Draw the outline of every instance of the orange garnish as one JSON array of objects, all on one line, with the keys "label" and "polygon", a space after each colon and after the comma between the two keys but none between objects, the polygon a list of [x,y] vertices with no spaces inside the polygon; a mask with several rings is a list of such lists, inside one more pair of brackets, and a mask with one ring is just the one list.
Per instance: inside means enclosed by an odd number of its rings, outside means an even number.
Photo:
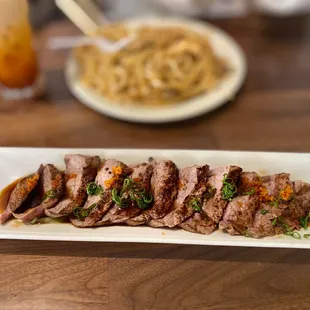
[{"label": "orange garnish", "polygon": [[27,180],[27,185],[28,191],[31,191],[36,185],[39,178],[39,175],[37,174],[32,177],[28,179]]},{"label": "orange garnish", "polygon": [[77,176],[77,174],[71,173],[72,174],[67,174],[67,178],[69,179],[70,178],[76,178]]},{"label": "orange garnish", "polygon": [[115,182],[115,178],[113,178],[115,177],[111,178],[105,181],[104,183],[106,187],[106,188],[110,188],[114,183]]},{"label": "orange garnish", "polygon": [[114,167],[113,165],[112,170],[113,174],[116,176],[118,176],[122,174],[122,168],[123,167],[119,166]]},{"label": "orange garnish", "polygon": [[178,185],[179,189],[182,189],[184,186],[183,182],[181,181],[179,181]]},{"label": "orange garnish", "polygon": [[141,182],[143,180],[141,178],[137,177],[138,178],[133,178],[133,181],[136,182]]},{"label": "orange garnish", "polygon": [[293,194],[293,188],[292,190],[291,186],[287,185],[284,190],[281,190],[280,193],[280,198],[285,201],[289,201],[292,198]]}]

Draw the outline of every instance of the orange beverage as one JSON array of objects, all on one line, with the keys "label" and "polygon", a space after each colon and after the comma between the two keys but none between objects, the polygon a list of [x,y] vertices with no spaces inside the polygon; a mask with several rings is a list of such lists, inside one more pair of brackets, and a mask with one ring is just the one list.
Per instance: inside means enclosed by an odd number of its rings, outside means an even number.
[{"label": "orange beverage", "polygon": [[2,97],[12,99],[9,97],[18,97],[18,99],[22,99],[24,97],[31,97],[34,92],[33,88],[37,80],[38,72],[38,66],[36,54],[33,45],[32,32],[28,16],[28,5],[27,0],[0,0],[0,75],[1,93]]}]

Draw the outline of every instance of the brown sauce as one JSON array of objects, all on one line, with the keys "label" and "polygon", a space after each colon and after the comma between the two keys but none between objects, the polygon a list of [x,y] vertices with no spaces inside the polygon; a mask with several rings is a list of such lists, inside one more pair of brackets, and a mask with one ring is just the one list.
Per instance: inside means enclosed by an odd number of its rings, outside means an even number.
[{"label": "brown sauce", "polygon": [[4,188],[0,193],[0,214],[3,213],[6,208],[7,205],[11,194],[12,192],[15,188],[18,183],[21,179],[22,178],[19,178]]}]

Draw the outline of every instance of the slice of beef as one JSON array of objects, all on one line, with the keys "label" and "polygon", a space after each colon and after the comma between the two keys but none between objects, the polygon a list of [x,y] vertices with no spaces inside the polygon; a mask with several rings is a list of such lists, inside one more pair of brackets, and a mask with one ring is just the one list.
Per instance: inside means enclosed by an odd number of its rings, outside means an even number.
[{"label": "slice of beef", "polygon": [[224,199],[222,190],[224,186],[223,180],[225,179],[231,183],[236,184],[239,178],[242,169],[238,166],[228,165],[229,166],[218,167],[210,171],[210,175],[208,181],[208,187],[214,190],[212,195],[203,201],[202,209],[204,214],[205,214],[216,223],[219,223],[224,213],[224,211],[229,201]]},{"label": "slice of beef", "polygon": [[186,220],[182,223],[178,225],[178,226],[187,231],[195,233],[199,233],[207,235],[210,234],[216,229],[217,225],[214,221],[207,216],[202,213],[195,212],[193,216]]},{"label": "slice of beef", "polygon": [[85,204],[77,213],[72,215],[70,219],[72,224],[78,227],[93,227],[105,215],[113,204],[112,197],[112,189],[116,188],[118,191],[122,189],[123,183],[125,178],[131,173],[132,169],[127,166],[123,163],[114,159],[108,159],[107,161],[106,159],[98,172],[95,182],[98,186],[102,188],[102,191],[96,195],[89,195]]},{"label": "slice of beef", "polygon": [[153,171],[153,175],[151,181],[151,190],[153,194],[154,199],[154,203],[152,208],[145,211],[141,214],[136,217],[126,221],[127,225],[134,226],[146,224],[149,220],[154,219],[158,219],[164,217],[170,209],[173,203],[178,191],[178,170],[176,166],[172,161],[168,160],[164,160],[162,161],[152,163],[154,167]]},{"label": "slice of beef", "polygon": [[44,214],[45,209],[53,207],[61,198],[63,194],[64,190],[64,173],[56,168],[54,165],[46,164],[43,169],[38,186],[39,198],[39,205],[37,204],[33,207],[27,208],[27,211],[20,213],[13,213],[14,217],[23,221],[29,221],[35,218],[40,217]]},{"label": "slice of beef", "polygon": [[5,210],[0,216],[0,223],[2,224],[4,223],[12,217],[12,213],[19,209],[27,198],[30,193],[34,190],[38,183],[43,169],[43,165],[41,165],[36,173],[20,179],[16,186],[11,193],[8,203]]},{"label": "slice of beef", "polygon": [[309,215],[310,209],[310,184],[305,182],[299,181],[295,181],[293,184],[294,192],[294,196],[289,203],[288,208],[285,209],[282,216],[283,218],[283,222],[285,222],[291,230],[298,229],[298,231],[301,227],[306,228],[309,221],[303,222],[306,223],[301,226],[302,219],[303,220]]},{"label": "slice of beef", "polygon": [[21,179],[18,179],[16,180],[7,186],[1,191],[0,196],[0,222],[1,224],[7,221],[11,216],[11,212],[9,208],[7,208],[8,203],[11,195],[13,191],[14,190]]},{"label": "slice of beef", "polygon": [[179,170],[179,189],[177,197],[173,204],[172,209],[164,218],[156,220],[152,220],[147,224],[152,227],[174,227],[183,222],[188,218],[195,212],[191,203],[194,200],[198,202],[202,202],[203,195],[207,190],[207,186],[209,167],[208,165],[198,166],[197,165],[189,167]]},{"label": "slice of beef", "polygon": [[256,238],[260,238],[268,236],[272,236],[277,233],[281,233],[284,222],[282,217],[284,216],[290,204],[290,202],[294,195],[294,191],[293,184],[290,180],[290,176],[291,175],[284,173],[261,177],[262,184],[259,193],[260,207],[256,212],[253,224],[248,230],[250,236]]},{"label": "slice of beef", "polygon": [[[123,209],[116,205],[114,205],[104,217],[100,221],[96,223],[96,226],[100,226],[123,223],[131,218],[136,217],[144,210],[138,207],[137,203],[131,202],[127,208]],[[146,192],[150,192],[150,185],[151,177],[153,173],[153,168],[152,164],[146,163],[135,165],[130,167],[134,170],[130,176],[132,180],[140,189],[144,189]]]},{"label": "slice of beef", "polygon": [[307,215],[310,211],[310,184],[305,182],[299,181],[295,181],[294,183],[293,181],[294,192],[294,196],[289,205],[288,212],[289,213],[285,215],[295,219],[298,218],[298,219]]},{"label": "slice of beef", "polygon": [[100,158],[97,156],[85,156],[77,154],[77,155],[65,155],[66,171],[66,179],[67,177],[65,199],[60,202],[53,208],[45,209],[45,214],[50,217],[55,218],[66,216],[71,214],[76,207],[83,205],[87,197],[86,189],[87,185],[95,179],[99,167],[101,162]]},{"label": "slice of beef", "polygon": [[154,201],[154,205],[150,210],[150,215],[152,219],[158,219],[164,217],[170,209],[175,199],[178,192],[178,170],[175,164],[172,161],[169,160],[165,161],[161,161],[156,163],[154,169],[153,177],[151,181],[153,190]]},{"label": "slice of beef", "polygon": [[246,234],[248,227],[252,226],[254,219],[256,210],[259,205],[257,186],[260,181],[259,175],[254,172],[242,172],[237,186],[238,188],[239,196],[235,197],[228,204],[223,217],[219,224],[219,228],[227,231],[229,234],[233,235]]}]

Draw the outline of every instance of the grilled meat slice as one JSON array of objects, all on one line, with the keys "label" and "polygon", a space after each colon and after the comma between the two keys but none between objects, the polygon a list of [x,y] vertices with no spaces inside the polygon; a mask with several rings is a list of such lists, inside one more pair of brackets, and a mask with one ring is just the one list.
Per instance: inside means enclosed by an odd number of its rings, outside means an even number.
[{"label": "grilled meat slice", "polygon": [[46,164],[43,169],[38,186],[39,198],[39,205],[32,207],[24,212],[20,213],[15,212],[13,214],[15,218],[25,221],[29,221],[37,217],[41,217],[44,213],[45,209],[53,207],[59,201],[63,194],[64,190],[64,176],[63,172],[59,170],[54,166],[50,164]]},{"label": "grilled meat slice", "polygon": [[0,223],[2,224],[4,223],[12,217],[12,213],[19,209],[32,191],[34,190],[38,183],[41,174],[43,169],[43,165],[41,165],[36,173],[20,179],[16,186],[11,193],[8,203],[5,210],[0,216]]},{"label": "grilled meat slice", "polygon": [[290,202],[294,195],[294,191],[293,184],[290,180],[290,174],[282,173],[262,177],[262,183],[260,189],[259,198],[261,203],[259,208],[256,212],[253,224],[253,226],[248,229],[250,236],[257,238],[261,238],[267,236],[272,236],[277,233],[281,233],[283,227],[288,224],[283,222],[283,217],[289,208]]},{"label": "grilled meat slice", "polygon": [[156,220],[152,220],[147,224],[152,227],[174,227],[183,222],[188,218],[195,212],[192,205],[192,202],[197,201],[198,203],[202,201],[203,195],[207,190],[207,182],[208,178],[209,166],[208,165],[198,166],[197,165],[189,167],[179,170],[179,189],[177,197],[173,205],[172,209],[164,218]]},{"label": "grilled meat slice", "polygon": [[88,184],[94,180],[101,162],[100,158],[97,156],[85,156],[76,154],[78,155],[65,155],[66,171],[66,177],[67,179],[66,184],[65,199],[60,202],[53,208],[45,209],[45,214],[50,217],[55,218],[66,216],[72,213],[75,208],[81,206],[85,201],[87,197],[86,188]]},{"label": "grilled meat slice", "polygon": [[242,172],[240,175],[240,179],[237,186],[238,188],[238,196],[232,199],[228,204],[223,217],[219,224],[219,228],[227,231],[229,234],[234,235],[245,234],[249,226],[252,226],[254,220],[256,209],[258,208],[259,204],[257,189],[257,185],[260,181],[260,177],[254,172]]},{"label": "grilled meat slice", "polygon": [[175,164],[172,161],[169,160],[165,161],[161,161],[156,163],[154,169],[153,177],[151,181],[153,190],[154,200],[154,204],[150,211],[150,215],[152,219],[158,219],[164,217],[170,209],[173,203],[178,191],[178,170]]},{"label": "grilled meat slice", "polygon": [[96,222],[100,221],[102,218],[108,211],[113,204],[112,197],[112,189],[116,188],[119,192],[122,188],[123,184],[125,178],[131,173],[132,169],[127,166],[123,163],[119,161],[113,159],[109,159],[104,161],[98,173],[95,181],[96,185],[99,190],[95,195],[89,195],[85,204],[83,207],[77,209],[71,217],[70,219],[72,224],[78,227],[91,227],[95,226]]},{"label": "grilled meat slice", "polygon": [[309,220],[307,220],[310,210],[310,184],[300,181],[293,182],[294,196],[290,201],[288,207],[283,212],[282,218],[284,223],[286,223],[291,230],[295,229],[299,229],[302,227],[307,229]]},{"label": "grilled meat slice", "polygon": [[[298,219],[307,215],[310,211],[310,184],[305,182],[300,181],[297,181],[293,182],[294,193],[294,197],[293,198],[290,202],[288,210],[288,214],[286,214],[288,216],[295,219],[298,218]],[[286,213],[286,209],[285,212]]]},{"label": "grilled meat slice", "polygon": [[195,233],[199,233],[207,235],[210,234],[216,229],[217,225],[214,221],[207,216],[202,213],[195,212],[194,215],[189,218],[182,223],[178,225],[178,226],[187,231]]},{"label": "grilled meat slice", "polygon": [[[229,166],[218,167],[210,171],[208,182],[208,186],[213,194],[203,201],[202,209],[204,214],[206,215],[216,223],[219,223],[223,215],[228,202],[228,196],[224,198],[225,185],[224,180],[233,186],[237,183],[239,176],[242,170],[240,167],[236,166],[229,165]],[[233,194],[232,189],[229,193]]]},{"label": "grilled meat slice", "polygon": [[[121,208],[117,205],[114,205],[104,217],[100,221],[96,223],[96,226],[101,226],[115,224],[123,223],[131,218],[135,217],[142,213],[143,209],[139,208],[136,202],[131,201],[127,208]],[[150,191],[150,183],[151,177],[153,173],[153,166],[148,163],[144,163],[136,165],[130,167],[134,170],[130,176],[130,179],[140,188],[148,192]],[[123,194],[128,195],[126,192]]]},{"label": "grilled meat slice", "polygon": [[11,211],[7,207],[10,197],[13,191],[14,190],[21,179],[17,179],[17,180],[13,182],[3,189],[0,194],[0,222],[1,224],[7,221],[11,216]]},{"label": "grilled meat slice", "polygon": [[154,199],[154,203],[152,208],[145,211],[141,214],[136,217],[129,220],[126,223],[131,226],[134,226],[146,224],[149,220],[154,219],[158,219],[164,217],[170,209],[172,205],[177,194],[178,188],[178,170],[176,166],[172,161],[168,160],[165,160],[153,163],[154,168],[153,171],[153,175],[151,181],[151,187]]}]

